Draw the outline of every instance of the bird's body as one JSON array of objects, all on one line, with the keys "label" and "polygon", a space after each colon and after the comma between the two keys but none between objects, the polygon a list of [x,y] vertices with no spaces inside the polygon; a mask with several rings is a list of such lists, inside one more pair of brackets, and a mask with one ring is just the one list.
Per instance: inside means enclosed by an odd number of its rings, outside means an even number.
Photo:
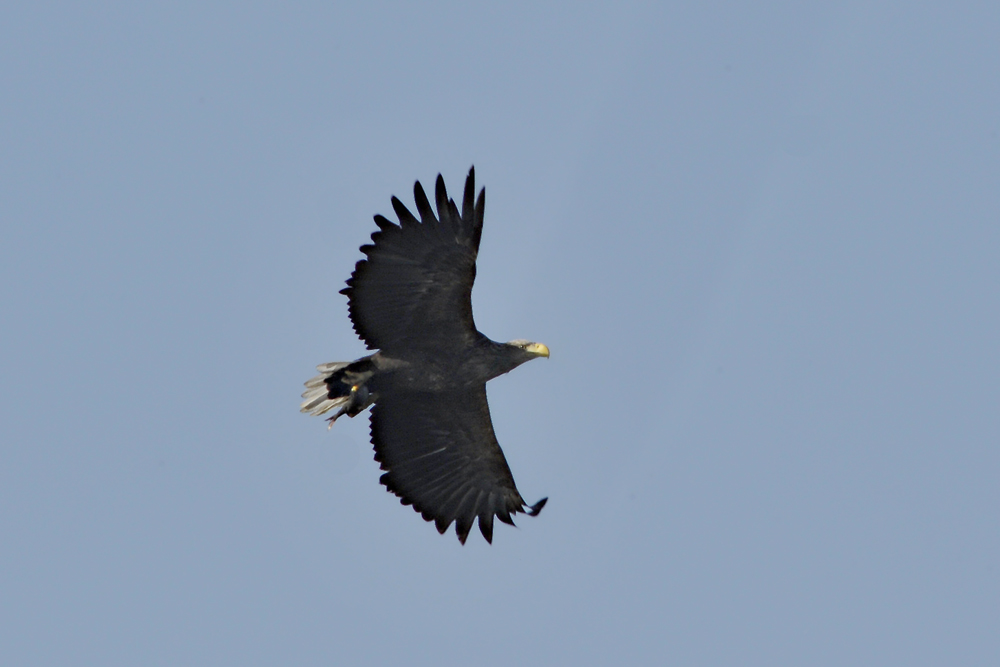
[{"label": "bird's body", "polygon": [[544,345],[521,340],[498,344],[477,331],[472,316],[471,297],[485,204],[484,191],[474,203],[474,170],[469,170],[461,212],[448,197],[440,174],[436,184],[436,217],[419,182],[414,187],[419,220],[396,198],[391,199],[400,225],[375,215],[379,230],[372,235],[373,244],[360,247],[367,258],[359,261],[343,293],[349,297],[349,313],[357,333],[375,353],[352,362],[336,362],[319,366],[320,375],[307,382],[301,411],[318,415],[337,409],[330,422],[345,414],[352,417],[374,404],[370,420],[375,456],[384,471],[382,483],[444,532],[453,521],[463,544],[475,518],[487,542],[492,540],[493,516],[512,524],[510,514],[522,511],[537,515],[547,499],[527,507],[518,492],[494,433],[484,383],[533,358],[550,354]]}]

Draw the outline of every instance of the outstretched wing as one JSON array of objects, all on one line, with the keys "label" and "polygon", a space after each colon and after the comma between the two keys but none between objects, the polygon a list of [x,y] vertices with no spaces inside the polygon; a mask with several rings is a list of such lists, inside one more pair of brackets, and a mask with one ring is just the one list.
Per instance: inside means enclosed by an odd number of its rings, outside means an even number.
[{"label": "outstretched wing", "polygon": [[442,393],[422,392],[393,393],[380,396],[371,413],[371,430],[376,459],[386,471],[379,480],[405,504],[411,505],[428,521],[434,521],[439,532],[443,534],[454,520],[459,540],[464,544],[474,521],[478,516],[479,528],[487,541],[492,542],[493,517],[512,525],[511,515],[521,511],[535,515],[543,508],[547,498],[528,508],[519,493],[492,426],[485,388],[483,384],[477,389]]},{"label": "outstretched wing", "polygon": [[392,197],[392,205],[399,219],[399,226],[378,214],[374,219],[380,230],[372,234],[373,243],[360,248],[367,258],[359,261],[343,292],[349,299],[349,314],[356,332],[369,348],[392,352],[399,349],[465,347],[472,344],[478,335],[472,315],[471,293],[476,271],[475,266],[482,229],[485,200],[484,189],[474,203],[474,169],[470,169],[466,182],[461,214],[453,200],[449,200],[442,176],[437,177],[435,196],[438,213],[436,217],[420,183],[414,185],[414,194],[419,220],[396,198]]}]

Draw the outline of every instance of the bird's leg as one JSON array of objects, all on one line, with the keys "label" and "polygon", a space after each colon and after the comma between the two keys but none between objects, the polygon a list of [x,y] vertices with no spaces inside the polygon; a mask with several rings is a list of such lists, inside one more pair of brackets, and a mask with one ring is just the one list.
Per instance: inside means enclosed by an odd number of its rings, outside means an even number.
[{"label": "bird's leg", "polygon": [[328,430],[330,430],[337,419],[341,416],[345,414],[352,418],[358,414],[370,404],[370,393],[364,385],[352,385],[348,401],[332,416],[327,419],[328,423]]}]

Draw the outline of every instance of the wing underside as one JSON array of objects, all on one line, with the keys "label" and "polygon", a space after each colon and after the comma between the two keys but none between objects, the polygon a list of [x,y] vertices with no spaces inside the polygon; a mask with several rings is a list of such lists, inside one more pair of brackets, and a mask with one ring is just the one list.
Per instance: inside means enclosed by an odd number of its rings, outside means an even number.
[{"label": "wing underside", "polygon": [[360,248],[367,258],[360,260],[342,292],[349,297],[349,313],[356,332],[370,349],[380,349],[386,352],[419,348],[438,349],[471,345],[477,334],[472,314],[471,297],[485,204],[485,193],[481,191],[478,201],[474,200],[474,171],[470,170],[466,183],[461,212],[448,196],[442,177],[438,176],[435,190],[436,216],[420,183],[414,185],[414,194],[419,220],[394,196],[391,201],[399,220],[397,225],[381,215],[374,216],[379,230],[372,235],[373,243]]},{"label": "wing underside", "polygon": [[385,471],[380,481],[405,504],[409,504],[442,533],[455,521],[458,538],[463,544],[476,518],[486,541],[491,542],[494,516],[512,525],[511,515],[519,512],[538,513],[546,499],[527,507],[516,487],[510,470],[492,427],[484,384],[478,389],[452,392],[406,392],[381,396],[371,412],[371,430],[376,459]]}]

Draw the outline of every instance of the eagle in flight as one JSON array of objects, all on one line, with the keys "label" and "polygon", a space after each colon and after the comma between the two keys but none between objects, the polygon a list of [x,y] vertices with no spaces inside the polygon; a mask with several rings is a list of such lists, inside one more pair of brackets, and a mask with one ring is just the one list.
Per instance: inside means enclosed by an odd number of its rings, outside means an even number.
[{"label": "eagle in flight", "polygon": [[454,521],[459,540],[464,544],[475,519],[484,538],[491,543],[494,517],[513,526],[511,515],[521,512],[536,516],[548,500],[543,498],[529,507],[521,497],[493,429],[486,393],[486,382],[534,358],[550,356],[547,346],[525,340],[496,343],[478,331],[473,320],[471,296],[484,217],[485,188],[475,197],[474,167],[467,176],[461,210],[448,196],[442,176],[437,177],[435,192],[436,215],[419,181],[414,184],[414,196],[419,219],[395,196],[391,200],[399,224],[377,214],[373,217],[378,229],[359,250],[364,254],[341,293],[347,296],[353,329],[373,353],[352,362],[333,362],[318,366],[319,375],[307,381],[300,411],[317,416],[337,409],[328,419],[331,425],[343,414],[352,418],[370,406],[371,440],[382,471],[380,482],[444,533]]}]

